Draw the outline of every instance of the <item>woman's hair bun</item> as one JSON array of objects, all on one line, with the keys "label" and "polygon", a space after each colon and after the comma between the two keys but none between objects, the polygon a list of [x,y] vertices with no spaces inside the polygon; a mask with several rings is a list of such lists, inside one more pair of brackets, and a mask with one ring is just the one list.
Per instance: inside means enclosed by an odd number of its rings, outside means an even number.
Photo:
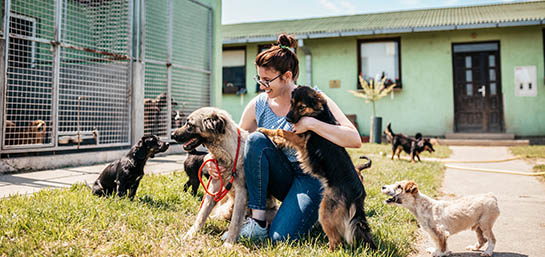
[{"label": "woman's hair bun", "polygon": [[292,48],[296,48],[297,46],[297,42],[294,38],[293,36],[285,34],[281,34],[278,36],[277,43],[277,44],[285,46]]}]

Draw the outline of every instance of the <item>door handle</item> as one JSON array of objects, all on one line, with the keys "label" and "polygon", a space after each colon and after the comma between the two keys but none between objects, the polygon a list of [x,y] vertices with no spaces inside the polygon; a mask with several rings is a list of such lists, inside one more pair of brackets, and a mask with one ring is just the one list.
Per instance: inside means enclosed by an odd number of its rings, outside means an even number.
[{"label": "door handle", "polygon": [[486,96],[486,92],[485,85],[482,85],[477,91],[481,93],[483,98],[484,97]]}]

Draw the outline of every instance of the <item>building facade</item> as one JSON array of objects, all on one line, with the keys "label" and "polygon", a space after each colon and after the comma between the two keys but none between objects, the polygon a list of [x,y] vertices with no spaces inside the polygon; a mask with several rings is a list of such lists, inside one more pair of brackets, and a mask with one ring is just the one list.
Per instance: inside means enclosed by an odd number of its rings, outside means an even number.
[{"label": "building facade", "polygon": [[[277,34],[286,33],[295,35],[299,43],[297,51],[300,63],[300,75],[297,84],[317,86],[337,103],[346,114],[355,114],[361,135],[368,135],[373,106],[349,92],[358,88],[357,76],[361,74],[366,80],[386,76],[388,82],[398,84],[393,93],[376,102],[377,116],[381,116],[384,124],[391,122],[394,130],[411,135],[421,131],[424,135],[441,137],[449,133],[469,132],[474,133],[509,133],[519,137],[545,136],[545,77],[544,73],[545,1],[409,11],[268,22],[223,25],[224,84],[222,106],[233,114],[234,119],[238,119],[246,103],[256,95],[256,84],[251,78],[257,73],[253,64],[258,51],[276,41]],[[233,89],[225,75],[225,69],[230,69],[244,66],[244,89]],[[226,65],[225,60],[233,62]]]}]

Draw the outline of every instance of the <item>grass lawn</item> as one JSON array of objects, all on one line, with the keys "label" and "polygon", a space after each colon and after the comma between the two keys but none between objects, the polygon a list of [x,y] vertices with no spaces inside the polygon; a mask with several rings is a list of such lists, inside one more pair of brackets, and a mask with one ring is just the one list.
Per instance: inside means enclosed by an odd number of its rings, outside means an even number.
[{"label": "grass lawn", "polygon": [[[533,145],[529,146],[513,146],[509,148],[512,154],[518,157],[526,159],[545,159],[545,145]],[[541,165],[535,165],[532,169],[536,172],[545,172],[545,165],[539,164]],[[541,177],[545,179],[545,175]]]},{"label": "grass lawn", "polygon": [[513,155],[517,156],[518,157],[530,159],[531,158],[540,158],[545,159],[545,145],[532,145],[530,146],[513,146],[509,148]]},{"label": "grass lawn", "polygon": [[[538,164],[540,165],[535,165],[533,168],[534,171],[537,172],[545,172],[545,165],[543,164]],[[545,175],[543,175],[542,178],[545,179]]]},{"label": "grass lawn", "polygon": [[[201,187],[197,198],[181,190],[187,178],[184,172],[178,172],[168,175],[146,175],[143,179],[134,201],[115,197],[101,198],[93,196],[88,188],[81,184],[64,189],[43,190],[29,196],[14,196],[0,200],[0,256],[115,256],[119,255],[142,256],[352,256],[406,256],[414,251],[416,241],[417,221],[406,209],[382,204],[386,197],[379,191],[382,185],[405,179],[412,179],[418,183],[421,191],[435,197],[443,176],[443,165],[436,162],[424,162],[412,164],[405,160],[392,161],[385,157],[375,156],[371,169],[364,171],[365,185],[367,193],[366,208],[373,234],[380,250],[376,252],[367,251],[362,247],[356,248],[344,247],[333,253],[328,252],[327,239],[319,226],[315,226],[311,233],[299,242],[278,244],[242,242],[231,249],[222,248],[221,234],[228,229],[227,221],[208,220],[204,228],[194,240],[186,241],[181,239],[182,234],[193,224],[203,192]],[[357,156],[370,153],[367,145],[359,149],[349,151],[356,163],[364,162]]]}]

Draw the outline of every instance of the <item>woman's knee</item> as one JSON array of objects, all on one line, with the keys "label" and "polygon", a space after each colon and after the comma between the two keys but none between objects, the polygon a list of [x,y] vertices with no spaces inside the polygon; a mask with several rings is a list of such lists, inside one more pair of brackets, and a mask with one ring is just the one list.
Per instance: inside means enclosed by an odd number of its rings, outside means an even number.
[{"label": "woman's knee", "polygon": [[262,133],[260,132],[254,132],[250,134],[249,133],[246,144],[246,152],[249,153],[255,152],[257,150],[262,149],[268,146],[270,146],[271,142],[269,138]]},{"label": "woman's knee", "polygon": [[260,132],[258,132],[256,131],[249,134],[248,139],[247,139],[249,144],[263,144],[268,142],[269,141],[270,141],[266,135]]}]

